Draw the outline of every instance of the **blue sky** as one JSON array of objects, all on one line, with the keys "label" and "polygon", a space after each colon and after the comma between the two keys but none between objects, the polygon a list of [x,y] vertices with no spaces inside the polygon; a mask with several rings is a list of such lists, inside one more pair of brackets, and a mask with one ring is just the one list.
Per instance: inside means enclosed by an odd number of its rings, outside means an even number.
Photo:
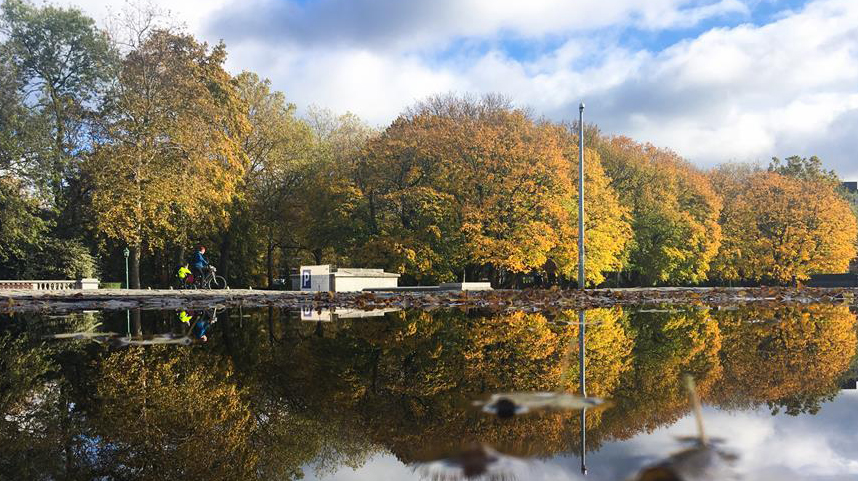
[{"label": "blue sky", "polygon": [[[436,93],[502,93],[539,116],[560,120],[575,117],[579,100],[587,103],[586,117],[604,130],[673,149],[702,167],[730,161],[767,162],[771,156],[818,155],[844,178],[858,180],[858,34],[858,0],[250,0],[152,0],[173,13],[172,18],[184,21],[192,33],[212,43],[224,39],[229,51],[228,67],[231,71],[252,70],[267,78],[302,110],[311,105],[359,115],[373,125],[383,127],[410,105]],[[82,7],[98,20],[105,19],[110,2],[102,0],[62,0]]]}]

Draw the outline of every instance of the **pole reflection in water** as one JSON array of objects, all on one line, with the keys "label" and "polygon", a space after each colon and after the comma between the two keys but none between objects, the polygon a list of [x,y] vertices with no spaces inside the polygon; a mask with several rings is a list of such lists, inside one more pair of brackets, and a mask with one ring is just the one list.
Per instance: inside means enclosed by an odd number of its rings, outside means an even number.
[{"label": "pole reflection in water", "polygon": [[[585,333],[586,327],[584,310],[579,310],[579,357],[580,395],[585,398],[587,397],[586,388],[585,363]],[[587,475],[586,460],[586,408],[583,408],[580,414],[581,433],[580,446],[581,470],[583,475]]]}]

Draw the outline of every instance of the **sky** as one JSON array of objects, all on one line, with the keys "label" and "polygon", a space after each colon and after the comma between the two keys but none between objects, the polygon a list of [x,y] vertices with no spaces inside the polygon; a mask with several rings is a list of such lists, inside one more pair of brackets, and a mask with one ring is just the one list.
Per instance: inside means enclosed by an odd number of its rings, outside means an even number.
[{"label": "sky", "polygon": [[[858,180],[858,0],[243,0],[152,0],[199,38],[212,43],[223,39],[230,55],[226,66],[233,74],[247,69],[267,78],[303,111],[311,105],[356,114],[375,126],[384,127],[408,106],[433,94],[453,92],[470,94],[501,93],[537,116],[558,120],[577,119],[579,102],[585,102],[585,121],[597,123],[603,131],[670,148],[702,167],[733,161],[767,163],[772,156],[818,155],[845,180]],[[60,0],[61,4],[77,5],[100,22],[123,3],[100,0]]]},{"label": "sky", "polygon": [[[773,416],[766,407],[742,411],[725,411],[709,407],[704,408],[703,415],[708,436],[722,439],[721,449],[739,456],[733,467],[747,479],[791,481],[846,481],[858,478],[858,460],[855,449],[858,437],[853,420],[858,403],[858,391],[842,391],[833,401],[825,403],[816,415],[789,416],[783,413]],[[573,455],[559,455],[547,459],[509,464],[509,472],[517,474],[519,479],[565,481],[603,481],[627,479],[642,467],[658,462],[668,455],[685,447],[677,442],[677,436],[693,436],[697,429],[693,416],[687,415],[674,424],[658,428],[649,433],[641,433],[627,440],[605,444],[597,451],[587,453],[588,476],[584,479],[579,475],[580,458]],[[376,479],[420,480],[420,471],[402,464],[392,454],[378,454],[356,469],[344,467],[326,475],[316,474],[311,466],[305,467],[306,481],[353,481]]]}]

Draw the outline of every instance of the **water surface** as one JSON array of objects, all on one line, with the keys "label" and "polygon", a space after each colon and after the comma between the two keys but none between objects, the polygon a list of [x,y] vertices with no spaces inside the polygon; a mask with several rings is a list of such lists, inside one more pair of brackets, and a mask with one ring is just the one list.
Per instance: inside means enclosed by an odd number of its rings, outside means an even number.
[{"label": "water surface", "polygon": [[393,311],[282,311],[278,309],[179,311],[97,311],[59,316],[3,315],[0,336],[0,472],[8,479],[288,479],[362,480],[389,479],[465,479],[454,467],[439,473],[432,463],[475,445],[489,446],[509,462],[489,467],[482,479],[581,479],[582,451],[591,480],[620,480],[686,446],[676,438],[696,433],[681,375],[693,374],[704,403],[704,418],[710,435],[724,439],[718,446],[739,456],[734,467],[747,479],[844,480],[858,477],[858,397],[854,388],[857,316],[847,306],[813,305],[798,307],[595,309],[586,312],[583,352],[587,395],[612,399],[612,408],[586,412],[584,433],[579,412],[546,412],[499,419],[472,407],[473,401],[501,391],[580,391],[579,319],[577,312]]}]

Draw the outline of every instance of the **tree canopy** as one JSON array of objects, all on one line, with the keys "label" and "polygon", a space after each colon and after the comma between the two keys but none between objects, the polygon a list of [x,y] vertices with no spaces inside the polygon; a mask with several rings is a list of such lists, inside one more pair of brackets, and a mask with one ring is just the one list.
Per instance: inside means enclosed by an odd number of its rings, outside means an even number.
[{"label": "tree canopy", "polygon": [[[202,43],[155,9],[138,3],[112,21],[110,34],[78,9],[3,0],[0,6],[0,231],[0,271],[5,277],[102,275],[105,281],[123,280],[123,248],[131,249],[131,284],[165,287],[194,244],[207,244],[213,261],[232,285],[274,287],[300,265],[321,264],[381,268],[400,273],[403,285],[427,284],[464,279],[491,281],[495,287],[569,287],[577,283],[578,125],[543,119],[496,93],[480,97],[453,93],[431,96],[408,107],[388,126],[371,126],[353,114],[291,104],[268,80],[250,71],[233,74],[226,70],[227,47]],[[695,285],[711,283],[785,283],[804,280],[814,273],[843,272],[856,255],[858,202],[816,155],[773,158],[767,169],[726,164],[706,173],[672,150],[584,125],[586,285]]]}]

